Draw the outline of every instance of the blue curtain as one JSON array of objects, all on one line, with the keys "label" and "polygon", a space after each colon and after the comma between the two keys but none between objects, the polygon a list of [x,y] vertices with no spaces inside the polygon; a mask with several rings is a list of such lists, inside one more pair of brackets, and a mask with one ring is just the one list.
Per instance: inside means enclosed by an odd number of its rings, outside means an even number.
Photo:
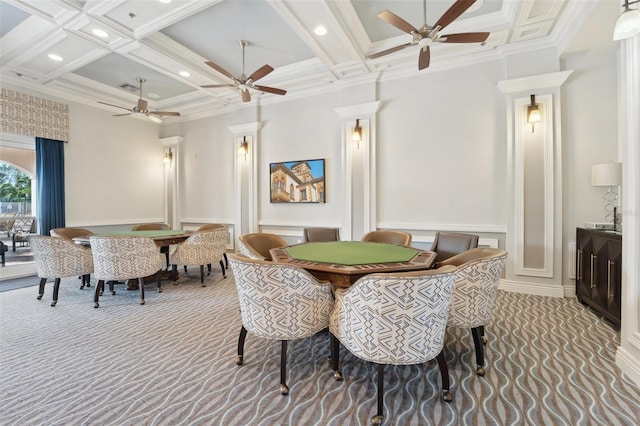
[{"label": "blue curtain", "polygon": [[39,233],[45,235],[49,235],[49,231],[54,228],[65,227],[65,201],[64,178],[64,142],[44,138],[36,137],[36,170],[38,206]]}]

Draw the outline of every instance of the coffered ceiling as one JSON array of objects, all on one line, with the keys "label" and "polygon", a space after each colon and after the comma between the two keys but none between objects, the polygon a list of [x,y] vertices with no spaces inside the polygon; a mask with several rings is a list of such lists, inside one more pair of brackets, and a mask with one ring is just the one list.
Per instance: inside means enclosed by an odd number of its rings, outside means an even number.
[{"label": "coffered ceiling", "polygon": [[[419,72],[417,66],[418,47],[414,46],[374,59],[367,59],[367,55],[412,41],[410,36],[377,17],[382,10],[390,10],[417,28],[424,24],[422,0],[51,0],[0,0],[0,78],[5,82],[111,111],[115,114],[123,111],[97,102],[134,107],[138,98],[138,78],[145,79],[143,98],[149,101],[149,110],[181,111],[181,117],[163,117],[164,122],[192,119],[250,105],[242,102],[237,87],[206,89],[199,86],[231,83],[229,78],[204,63],[209,59],[235,76],[248,75],[267,63],[276,70],[259,81],[261,85],[286,89],[285,96],[251,90],[252,102],[269,103],[320,93],[372,79],[390,79],[440,71],[548,47],[556,48],[559,56],[573,50],[615,47],[610,40],[614,21],[622,9],[616,0],[478,0],[446,29],[448,33],[484,31],[491,33],[485,44],[437,44],[431,47],[431,66]],[[432,26],[455,0],[427,0],[427,23]],[[320,24],[328,30],[325,36],[316,35],[314,30]],[[239,40],[247,41],[243,68],[243,56]],[[51,60],[49,54],[58,55],[62,60]]]}]

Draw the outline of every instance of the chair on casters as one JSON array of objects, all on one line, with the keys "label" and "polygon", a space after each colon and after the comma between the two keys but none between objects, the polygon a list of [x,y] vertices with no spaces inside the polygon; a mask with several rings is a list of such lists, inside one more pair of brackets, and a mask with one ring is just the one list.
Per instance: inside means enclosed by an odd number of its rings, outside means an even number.
[{"label": "chair on casters", "polygon": [[222,255],[226,248],[226,237],[227,233],[226,229],[221,228],[212,230],[198,231],[191,234],[188,239],[178,245],[171,257],[170,262],[172,266],[174,280],[177,280],[177,264],[184,264],[186,269],[187,265],[200,265],[201,286],[205,287],[204,278],[204,264],[208,265],[210,274],[211,263],[218,261],[221,267],[223,277],[226,278],[226,270],[222,259]]},{"label": "chair on casters", "polygon": [[239,245],[240,253],[247,257],[258,260],[263,260],[272,261],[270,249],[281,247],[289,245],[286,241],[277,235],[268,233],[250,233],[239,236],[240,245]]},{"label": "chair on casters", "polygon": [[90,280],[90,276],[94,268],[91,250],[87,247],[79,245],[67,239],[56,237],[37,235],[31,235],[28,238],[32,251],[36,267],[37,273],[40,278],[39,290],[37,299],[41,300],[43,296],[45,284],[48,278],[54,278],[53,299],[50,306],[56,306],[58,300],[58,296],[61,278],[79,275],[82,279],[82,283],[81,290]]},{"label": "chair on casters", "polygon": [[394,365],[422,364],[436,357],[439,366],[442,384],[442,398],[449,403],[453,398],[449,390],[449,376],[444,350],[445,333],[455,278],[455,267],[447,266],[440,269],[402,273],[369,274],[363,277],[347,289],[338,289],[335,293],[335,304],[330,319],[332,365],[335,380],[343,380],[339,367],[339,342],[357,357],[377,364],[377,413],[372,419],[372,423],[378,425],[382,423],[384,406],[383,399],[384,367],[389,364]]},{"label": "chair on casters", "polygon": [[[207,224],[200,226],[197,230],[197,231],[201,231],[218,229],[223,228],[227,231],[227,225],[221,224]],[[226,252],[226,245],[227,237],[225,234],[225,251],[223,255],[224,260],[226,269],[228,269],[229,263],[228,265],[228,260]],[[208,267],[209,273],[211,270],[211,266],[209,263]]]},{"label": "chair on casters", "polygon": [[483,346],[486,342],[485,332],[485,325],[490,322],[493,312],[496,293],[506,262],[507,254],[505,250],[493,248],[474,248],[443,261],[441,265],[457,266],[456,277],[450,314],[448,322],[448,326],[460,328],[470,328],[473,336],[476,358],[476,372],[480,377],[485,375]]},{"label": "chair on casters", "polygon": [[[163,223],[146,223],[144,224],[140,224],[132,226],[132,231],[155,230],[169,230],[171,229],[170,225]],[[164,254],[166,258],[166,268],[169,269],[170,263],[170,246],[164,246],[160,248],[160,252]]]},{"label": "chair on casters", "polygon": [[95,272],[95,278],[99,280],[95,288],[94,305],[95,309],[99,307],[99,296],[103,293],[105,281],[109,283],[111,294],[115,295],[112,282],[133,279],[137,279],[140,292],[140,304],[144,306],[144,277],[154,275],[156,276],[158,292],[162,292],[161,285],[161,274],[164,261],[162,254],[158,252],[157,247],[151,238],[131,236],[96,236],[89,237],[92,252]]},{"label": "chair on casters", "polygon": [[234,276],[239,299],[242,322],[238,343],[238,356],[235,364],[242,365],[244,361],[244,344],[247,332],[259,337],[281,341],[280,390],[282,395],[288,394],[289,390],[286,381],[287,341],[310,337],[329,326],[329,316],[334,304],[331,289],[331,283],[318,281],[306,271],[294,265],[280,264],[229,254],[231,268]]},{"label": "chair on casters", "polygon": [[[93,232],[89,230],[81,228],[68,228],[55,228],[50,230],[50,235],[53,237],[61,237],[73,242],[73,238],[80,237],[86,237],[93,234]],[[82,279],[82,283],[80,289],[91,286],[89,281],[85,282],[85,281],[81,275],[77,278]]]},{"label": "chair on casters", "polygon": [[436,232],[434,242],[429,250],[437,253],[434,263],[434,267],[439,267],[439,263],[444,260],[460,253],[478,246],[478,235],[450,232]]},{"label": "chair on casters", "polygon": [[303,242],[319,242],[340,241],[339,228],[317,227],[312,228],[304,228],[303,233]]},{"label": "chair on casters", "polygon": [[406,246],[410,246],[412,239],[412,235],[409,233],[401,231],[389,230],[380,230],[376,231],[372,231],[366,234],[362,237],[361,241],[366,242],[375,242]]}]

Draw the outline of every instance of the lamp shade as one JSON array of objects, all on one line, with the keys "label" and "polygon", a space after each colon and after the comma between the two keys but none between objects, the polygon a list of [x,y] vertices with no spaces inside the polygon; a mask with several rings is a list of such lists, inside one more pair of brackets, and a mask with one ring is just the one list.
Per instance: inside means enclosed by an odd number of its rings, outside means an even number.
[{"label": "lamp shade", "polygon": [[597,164],[592,166],[591,177],[591,186],[617,186],[621,185],[622,179],[622,167],[621,163],[604,163],[602,164]]},{"label": "lamp shade", "polygon": [[619,40],[634,36],[640,32],[640,10],[629,9],[627,4],[627,9],[619,16],[616,22],[614,30],[613,40]]}]

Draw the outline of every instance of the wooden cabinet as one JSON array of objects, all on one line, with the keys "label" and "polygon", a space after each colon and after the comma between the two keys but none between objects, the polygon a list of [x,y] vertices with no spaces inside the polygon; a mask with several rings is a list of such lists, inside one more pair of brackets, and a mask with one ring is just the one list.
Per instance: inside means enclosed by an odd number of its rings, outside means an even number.
[{"label": "wooden cabinet", "polygon": [[617,233],[578,228],[576,240],[577,253],[576,260],[576,293],[579,300],[593,309],[617,326],[621,325],[621,287],[622,235]]}]

